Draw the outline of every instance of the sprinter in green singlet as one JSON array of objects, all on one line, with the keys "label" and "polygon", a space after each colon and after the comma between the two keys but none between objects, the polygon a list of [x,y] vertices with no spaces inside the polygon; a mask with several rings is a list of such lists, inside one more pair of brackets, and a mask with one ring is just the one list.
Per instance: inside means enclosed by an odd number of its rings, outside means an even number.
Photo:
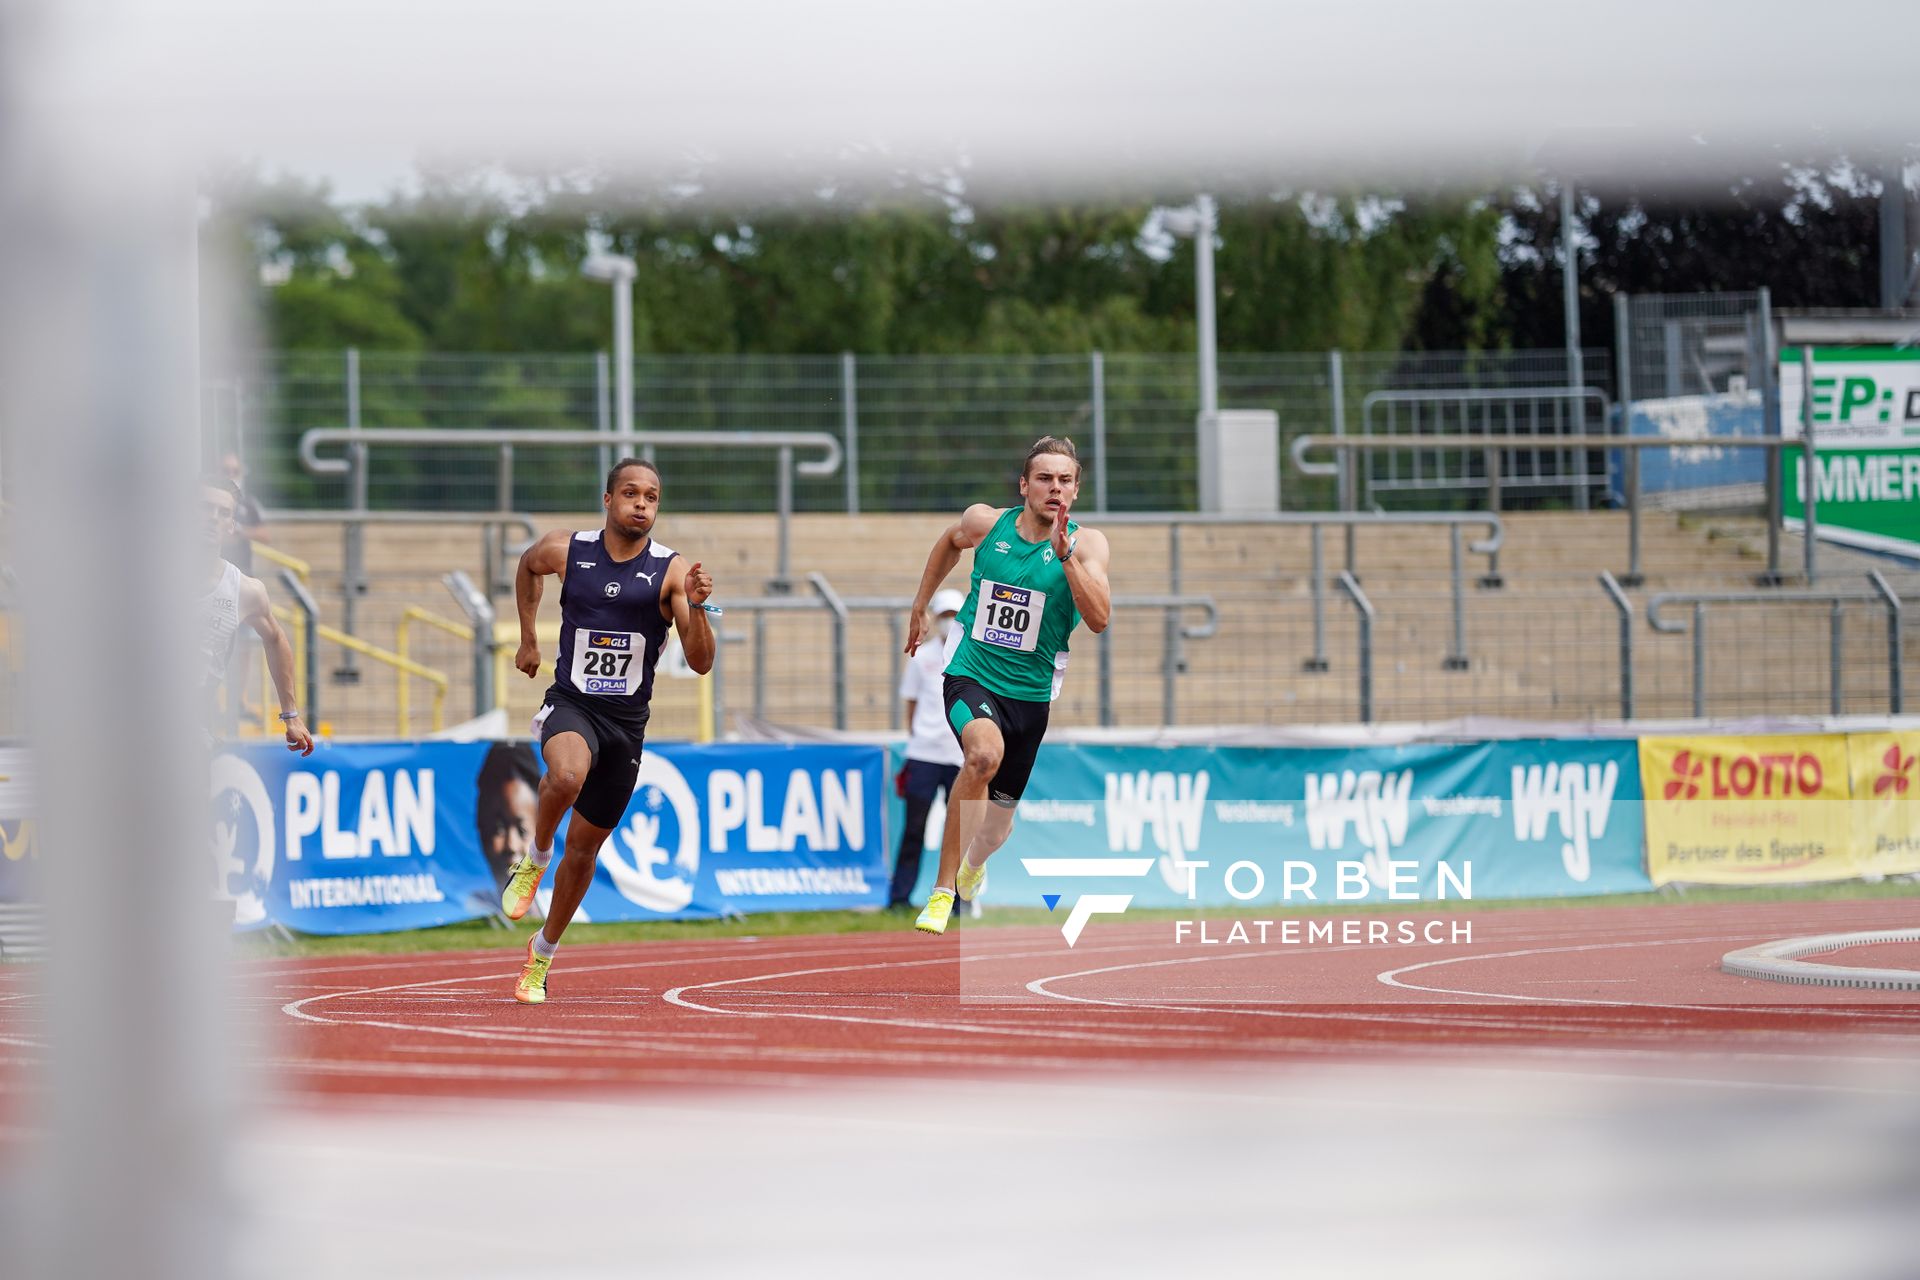
[{"label": "sprinter in green singlet", "polygon": [[945,933],[957,895],[973,902],[985,888],[985,861],[1008,837],[1067,665],[1070,633],[1080,621],[1096,634],[1107,627],[1111,610],[1108,540],[1096,530],[1080,528],[1068,517],[1082,470],[1071,440],[1046,436],[1027,452],[1019,484],[1022,505],[1004,509],[974,504],[934,544],[911,612],[906,652],[913,654],[926,634],[926,606],[966,549],[975,549],[968,597],[949,632],[943,691],[947,718],[965,758],[950,793],[937,879],[915,928],[933,934]]}]

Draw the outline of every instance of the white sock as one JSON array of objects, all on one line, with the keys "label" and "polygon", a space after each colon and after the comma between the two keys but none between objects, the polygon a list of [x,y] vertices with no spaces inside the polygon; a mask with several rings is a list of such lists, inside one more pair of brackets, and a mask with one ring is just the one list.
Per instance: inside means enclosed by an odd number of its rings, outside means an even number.
[{"label": "white sock", "polygon": [[544,868],[550,864],[553,854],[551,846],[545,849],[536,847],[531,852],[530,856],[535,865]]},{"label": "white sock", "polygon": [[532,946],[534,953],[544,958],[551,960],[557,951],[557,943],[548,942],[544,936],[544,929],[534,935]]}]

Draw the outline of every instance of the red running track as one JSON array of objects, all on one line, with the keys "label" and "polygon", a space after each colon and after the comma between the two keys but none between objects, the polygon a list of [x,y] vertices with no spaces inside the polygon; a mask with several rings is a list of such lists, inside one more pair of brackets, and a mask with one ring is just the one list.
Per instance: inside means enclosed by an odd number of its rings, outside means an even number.
[{"label": "red running track", "polygon": [[[1280,944],[1277,922],[1266,945],[1175,944],[1172,921],[1096,923],[1071,950],[1054,928],[967,928],[956,937],[928,938],[913,931],[562,947],[544,1007],[520,1007],[510,996],[519,950],[271,961],[251,966],[268,1031],[260,1056],[273,1079],[296,1099],[797,1086],[872,1078],[1046,1076],[1265,1063],[1459,1063],[1611,1077],[1645,1075],[1724,1087],[1802,1087],[1836,1064],[1887,1063],[1920,1094],[1920,995],[1789,986],[1731,977],[1717,969],[1725,951],[1794,935],[1913,925],[1920,901],[1875,901],[1495,910],[1406,920],[1471,921],[1471,943]],[[26,970],[0,971],[0,1047],[15,1064],[38,1053],[38,1015]]]}]

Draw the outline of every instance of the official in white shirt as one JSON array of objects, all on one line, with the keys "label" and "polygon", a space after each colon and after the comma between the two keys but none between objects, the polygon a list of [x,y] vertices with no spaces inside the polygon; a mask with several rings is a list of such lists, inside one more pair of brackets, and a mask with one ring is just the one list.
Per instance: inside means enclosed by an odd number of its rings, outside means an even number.
[{"label": "official in white shirt", "polygon": [[933,595],[929,608],[933,621],[929,638],[905,664],[898,694],[903,700],[910,735],[905,766],[897,781],[905,800],[905,817],[890,889],[889,906],[906,905],[918,879],[928,816],[938,794],[949,793],[964,757],[955,735],[944,720],[943,672],[951,646],[953,621],[965,599],[959,591],[945,588]]}]

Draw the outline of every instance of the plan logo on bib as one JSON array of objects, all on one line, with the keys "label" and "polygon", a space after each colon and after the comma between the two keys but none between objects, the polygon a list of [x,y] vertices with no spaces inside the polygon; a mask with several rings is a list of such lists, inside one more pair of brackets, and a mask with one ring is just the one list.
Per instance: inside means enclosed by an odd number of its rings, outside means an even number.
[{"label": "plan logo on bib", "polygon": [[613,832],[600,850],[600,865],[605,867],[619,894],[645,909],[668,915],[683,910],[692,902],[700,861],[700,829],[698,807],[691,789],[678,768],[657,754],[646,754],[639,763],[633,799],[623,826]]}]

